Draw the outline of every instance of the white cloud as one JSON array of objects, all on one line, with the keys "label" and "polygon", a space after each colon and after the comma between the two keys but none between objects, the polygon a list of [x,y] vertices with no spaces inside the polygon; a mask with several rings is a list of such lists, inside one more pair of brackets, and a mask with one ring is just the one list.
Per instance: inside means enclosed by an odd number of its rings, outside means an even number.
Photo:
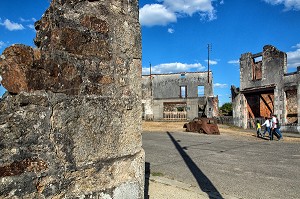
[{"label": "white cloud", "polygon": [[[191,16],[197,13],[203,19],[212,20],[216,19],[215,10],[212,4],[215,0],[160,0],[157,2],[161,4],[147,4],[140,8],[140,14],[139,16],[141,25],[143,26],[168,25],[166,24],[177,22],[177,17],[182,17]],[[225,3],[222,0],[220,3],[221,4]]]},{"label": "white cloud", "polygon": [[11,21],[7,19],[3,22],[4,23],[0,22],[0,25],[4,26],[6,28],[11,31],[18,30],[23,30],[24,28],[22,24],[19,24]]},{"label": "white cloud", "polygon": [[235,65],[239,64],[239,60],[231,60],[227,62],[229,63],[227,64],[235,64]]},{"label": "white cloud", "polygon": [[20,20],[22,22],[35,22],[38,21],[34,18],[29,19],[25,19],[21,17]]},{"label": "white cloud", "polygon": [[32,20],[25,19],[21,17],[20,20],[22,22],[28,22]]},{"label": "white cloud", "polygon": [[30,24],[26,25],[27,27],[33,30],[35,30],[34,24],[33,23],[37,21],[35,18],[27,19],[23,19],[25,18],[20,17],[20,21],[24,23],[28,23]]},{"label": "white cloud", "polygon": [[294,51],[287,52],[287,57],[288,65],[287,63],[288,68],[295,68],[299,66],[300,66],[300,46],[297,47],[299,48]]},{"label": "white cloud", "polygon": [[263,1],[272,5],[278,5],[283,4],[285,6],[285,10],[300,10],[300,1],[298,0],[263,0]]},{"label": "white cloud", "polygon": [[31,29],[35,30],[35,26],[31,24],[26,26],[29,27]]},{"label": "white cloud", "polygon": [[[199,63],[190,64],[182,63],[174,62],[176,63],[165,63],[154,66],[151,67],[151,73],[154,74],[161,74],[174,73],[185,72],[202,71],[206,68]],[[150,68],[143,68],[143,74],[145,75],[150,73]]]},{"label": "white cloud", "polygon": [[6,44],[2,41],[0,41],[0,49],[6,46]]},{"label": "white cloud", "polygon": [[31,29],[35,30],[34,24],[33,23],[37,21],[35,18],[27,19],[23,19],[25,18],[20,17],[20,21],[24,23],[31,23],[25,26],[29,27]]},{"label": "white cloud", "polygon": [[164,26],[170,23],[178,21],[177,20],[176,14],[168,10],[165,6],[158,4],[146,4],[144,7],[139,10],[139,18],[141,25],[147,26],[152,27],[150,26],[160,25]]},{"label": "white cloud", "polygon": [[199,13],[204,14],[208,16],[209,20],[214,19],[214,9],[212,5],[212,1],[210,0],[192,0],[188,1],[184,0],[164,0],[164,2],[163,4],[169,9],[176,13],[185,14],[191,16],[196,13]]},{"label": "white cloud", "polygon": [[227,84],[216,83],[215,82],[214,87],[221,88],[227,88]]},{"label": "white cloud", "polygon": [[300,48],[300,43],[299,43],[294,46],[291,47],[293,48]]},{"label": "white cloud", "polygon": [[[210,65],[217,65],[219,63],[215,60],[209,60]],[[208,60],[205,60],[205,62],[208,62]]]},{"label": "white cloud", "polygon": [[174,33],[174,29],[170,28],[168,28],[168,32],[171,34]]}]

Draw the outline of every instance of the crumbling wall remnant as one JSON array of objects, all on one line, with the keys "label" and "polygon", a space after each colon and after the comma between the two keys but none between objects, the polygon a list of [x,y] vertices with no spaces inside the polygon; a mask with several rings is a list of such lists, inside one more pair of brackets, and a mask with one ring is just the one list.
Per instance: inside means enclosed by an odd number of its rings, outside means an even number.
[{"label": "crumbling wall remnant", "polygon": [[281,131],[287,131],[300,132],[300,123],[299,119],[300,113],[300,91],[299,87],[300,79],[299,73],[300,67],[297,67],[297,72],[287,73],[287,57],[286,53],[279,50],[275,47],[271,45],[265,45],[262,52],[256,54],[248,53],[242,54],[240,60],[240,88],[236,89],[232,86],[232,98],[233,106],[234,124],[241,127],[246,128],[252,127],[248,124],[253,124],[257,119],[262,121],[264,117],[269,117],[273,114],[276,114],[281,124]]},{"label": "crumbling wall remnant", "polygon": [[143,198],[144,168],[144,155],[141,138],[141,38],[138,17],[138,0],[129,1],[53,0],[41,20],[35,24],[37,35],[34,41],[38,48],[34,48],[22,45],[16,45],[6,48],[0,58],[0,72],[3,79],[2,84],[8,91],[0,103],[0,198],[112,198],[116,199],[131,198]]},{"label": "crumbling wall remnant", "polygon": [[205,115],[209,117],[213,117],[218,115],[218,97],[213,95],[213,75],[211,71],[209,71],[209,76],[207,72],[187,72],[168,74],[160,74],[142,75],[142,86],[143,90],[142,95],[144,107],[144,119],[159,120],[170,119],[187,120],[185,119],[191,120],[202,115]]},{"label": "crumbling wall remnant", "polygon": [[287,122],[292,124],[296,124],[298,121],[297,112],[298,114],[297,103],[298,105],[297,96],[297,90],[295,89],[293,90],[286,90],[286,95],[287,107],[286,105],[287,113]]}]

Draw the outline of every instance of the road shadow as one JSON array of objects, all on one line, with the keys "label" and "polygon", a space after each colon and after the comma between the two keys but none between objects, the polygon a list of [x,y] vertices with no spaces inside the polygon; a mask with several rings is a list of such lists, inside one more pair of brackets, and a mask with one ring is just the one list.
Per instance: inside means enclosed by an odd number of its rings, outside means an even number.
[{"label": "road shadow", "polygon": [[148,199],[150,198],[149,195],[149,188],[150,172],[150,164],[149,162],[145,162],[145,177],[144,192],[144,199]]},{"label": "road shadow", "polygon": [[258,136],[256,135],[252,135],[252,137],[255,137],[259,139],[268,140],[270,140],[269,136],[260,137],[262,136],[257,137]]},{"label": "road shadow", "polygon": [[178,151],[182,157],[185,163],[186,164],[196,180],[201,190],[206,193],[210,197],[208,198],[214,199],[218,198],[223,198],[222,196],[213,184],[209,179],[199,168],[195,163],[174,138],[171,134],[170,132],[167,132],[168,135]]}]

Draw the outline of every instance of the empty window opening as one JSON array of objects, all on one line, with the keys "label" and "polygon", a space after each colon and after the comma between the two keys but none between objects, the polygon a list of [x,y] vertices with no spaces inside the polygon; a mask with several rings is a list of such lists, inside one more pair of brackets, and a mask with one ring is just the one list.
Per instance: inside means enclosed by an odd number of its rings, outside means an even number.
[{"label": "empty window opening", "polygon": [[255,63],[262,62],[262,56],[257,56],[259,57],[254,57],[254,61]]},{"label": "empty window opening", "polygon": [[261,80],[262,78],[262,56],[256,56],[258,57],[253,57],[252,68],[252,79],[255,80]]},{"label": "empty window opening", "polygon": [[286,93],[286,105],[287,119],[287,123],[290,124],[297,124],[298,122],[298,106],[297,95],[297,91],[296,89],[294,90],[287,90]]},{"label": "empty window opening", "polygon": [[166,120],[186,120],[186,116],[187,112],[186,113],[187,107],[187,106],[185,102],[164,102],[163,105],[163,118]]},{"label": "empty window opening", "polygon": [[198,91],[198,97],[203,97],[205,95],[204,90],[204,86],[198,86],[197,93]]},{"label": "empty window opening", "polygon": [[185,109],[187,108],[183,106],[178,106],[180,107],[176,107],[177,111],[181,112],[186,111]]},{"label": "empty window opening", "polygon": [[180,98],[187,98],[187,86],[180,86]]},{"label": "empty window opening", "polygon": [[205,105],[198,105],[198,117],[202,117],[206,115],[205,112],[205,107],[206,109]]}]

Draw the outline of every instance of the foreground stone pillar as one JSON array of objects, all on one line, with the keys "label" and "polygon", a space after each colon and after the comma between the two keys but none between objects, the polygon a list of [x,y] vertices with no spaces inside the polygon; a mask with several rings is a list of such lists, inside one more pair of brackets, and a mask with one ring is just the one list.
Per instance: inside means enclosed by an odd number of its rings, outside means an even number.
[{"label": "foreground stone pillar", "polygon": [[3,78],[2,84],[9,91],[0,103],[0,198],[121,198],[143,198],[144,170],[144,154],[141,139],[141,80],[141,39],[138,18],[138,0],[128,1],[110,0],[106,1],[94,0],[53,0],[49,8],[36,24],[37,35],[35,39],[37,49],[21,45],[15,45],[6,49],[1,56],[0,63],[0,71]]}]

